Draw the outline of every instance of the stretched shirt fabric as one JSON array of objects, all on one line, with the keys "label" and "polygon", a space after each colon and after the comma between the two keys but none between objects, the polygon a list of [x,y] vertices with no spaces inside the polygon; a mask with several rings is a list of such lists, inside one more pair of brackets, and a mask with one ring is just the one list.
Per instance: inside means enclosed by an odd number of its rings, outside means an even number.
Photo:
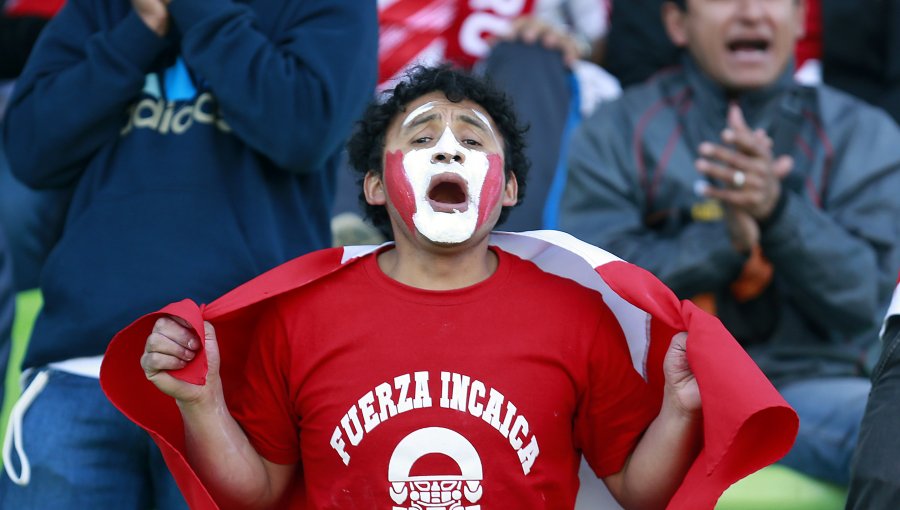
[{"label": "stretched shirt fabric", "polygon": [[[184,429],[176,404],[145,378],[138,361],[154,321],[167,313],[181,317],[202,333],[204,319],[216,326],[222,360],[221,371],[226,400],[233,403],[242,392],[255,392],[292,363],[289,381],[279,378],[280,389],[299,388],[301,399],[273,398],[271,389],[260,394],[264,408],[277,401],[294,407],[264,416],[236,406],[236,417],[246,419],[251,439],[262,454],[283,462],[293,462],[302,455],[319,456],[308,470],[318,470],[324,461],[335,470],[343,463],[365,473],[371,466],[353,466],[354,458],[384,457],[401,448],[398,460],[433,451],[474,459],[485,450],[502,457],[479,473],[472,461],[463,463],[443,481],[464,481],[465,496],[492,498],[489,473],[499,462],[508,480],[533,469],[537,477],[547,476],[541,456],[569,463],[574,477],[578,457],[561,450],[572,444],[583,450],[599,476],[621,468],[622,451],[611,451],[633,442],[633,426],[650,419],[645,412],[659,409],[663,388],[662,360],[673,334],[688,331],[688,359],[697,377],[703,402],[704,446],[668,507],[674,509],[711,509],[722,492],[735,481],[781,458],[791,446],[797,430],[797,417],[720,323],[688,302],[682,302],[648,272],[560,232],[541,231],[522,234],[494,233],[490,242],[502,251],[499,273],[473,288],[451,291],[447,306],[453,308],[453,297],[502,291],[504,277],[513,290],[517,273],[504,274],[503,266],[534,274],[534,267],[503,252],[531,262],[543,271],[572,280],[602,295],[590,325],[609,325],[609,311],[621,327],[627,350],[615,355],[620,335],[600,335],[612,360],[620,355],[634,374],[614,377],[633,382],[621,385],[624,394],[643,395],[652,403],[636,407],[636,414],[598,425],[612,446],[604,458],[605,444],[578,443],[593,433],[578,428],[594,424],[582,417],[564,416],[576,428],[571,431],[547,418],[548,410],[535,407],[552,390],[567,397],[556,406],[571,414],[581,396],[563,387],[561,372],[575,375],[568,384],[583,384],[586,360],[558,360],[568,347],[578,354],[598,336],[575,340],[583,325],[563,324],[562,345],[512,346],[506,355],[461,337],[431,352],[408,337],[397,340],[393,333],[409,326],[393,320],[372,324],[366,341],[385,348],[374,348],[350,377],[345,366],[334,366],[332,356],[364,356],[365,350],[333,350],[327,335],[316,330],[320,325],[328,333],[337,329],[334,322],[301,314],[291,328],[303,329],[308,321],[314,330],[291,341],[299,343],[325,341],[325,345],[284,356],[283,332],[272,331],[284,306],[304,300],[306,292],[345,295],[326,284],[345,281],[340,272],[367,273],[361,284],[381,285],[396,298],[419,296],[407,307],[440,306],[441,298],[385,281],[369,255],[378,247],[349,247],[324,250],[295,259],[251,281],[205,306],[182,300],[137,320],[112,340],[101,371],[101,385],[113,404],[155,438],[191,507],[215,508],[214,502],[185,459]],[[420,471],[448,465],[432,457],[424,465],[397,460],[378,473],[339,482],[371,486],[394,499],[395,504],[411,504],[405,484],[424,480]],[[481,404],[499,411],[497,420],[481,411],[485,426],[477,429],[470,401],[441,404],[446,376],[450,400],[453,396],[455,371],[459,385],[467,375],[474,408]],[[320,443],[307,449],[307,437],[294,444],[271,440],[269,429],[289,427],[290,416],[299,417],[301,430],[309,419],[311,440]],[[204,382],[207,360],[203,352],[175,376],[196,384]],[[516,316],[519,309],[505,307],[505,297],[479,313],[482,328],[491,329],[487,317]],[[573,296],[545,296],[563,302],[587,298],[569,282],[551,279],[552,292],[571,290]],[[420,428],[440,416],[460,424],[464,437],[438,425]],[[259,328],[277,338],[254,351],[249,340]],[[267,370],[244,386],[244,361]],[[343,307],[347,297],[329,305],[343,309],[342,322],[368,313]],[[304,482],[297,481],[290,505],[304,509]],[[410,434],[395,444],[379,444],[365,435],[399,436]],[[461,349],[478,349],[492,364],[466,359]],[[551,376],[544,380],[519,381],[516,370]],[[611,405],[622,396],[596,395],[596,406]],[[316,372],[330,367],[346,374],[338,381]],[[563,498],[574,497],[574,479],[560,485]],[[452,327],[455,315],[432,310]],[[361,334],[360,325],[344,324],[339,328]],[[306,389],[295,378],[303,374],[312,385]],[[324,400],[303,392],[328,391]],[[551,369],[540,360],[544,361],[557,359],[559,367]],[[522,421],[536,424],[526,432]],[[399,412],[392,417],[390,399]],[[355,307],[375,306],[370,300]],[[307,473],[308,480],[324,474]],[[305,488],[310,495],[321,487]],[[486,337],[474,332],[483,345]],[[349,339],[337,339],[337,348]],[[399,393],[406,384],[406,398]]]},{"label": "stretched shirt fabric", "polygon": [[559,508],[574,507],[577,488],[578,446],[600,477],[618,472],[643,432],[659,411],[658,402],[633,366],[622,330],[598,293],[545,271],[495,247],[500,265],[491,277],[475,285],[451,291],[430,291],[409,287],[392,279],[379,270],[376,253],[298,290],[271,299],[260,314],[242,383],[230,394],[229,407],[258,452],[273,463],[315,466],[304,472],[308,501],[315,508],[376,508],[416,503],[480,505],[484,508],[534,508],[549,500]]}]

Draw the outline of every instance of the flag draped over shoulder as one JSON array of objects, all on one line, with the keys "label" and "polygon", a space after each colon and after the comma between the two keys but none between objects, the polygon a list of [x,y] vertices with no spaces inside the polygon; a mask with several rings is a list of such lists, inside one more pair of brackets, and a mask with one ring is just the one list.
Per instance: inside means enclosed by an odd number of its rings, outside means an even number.
[{"label": "flag draped over shoulder", "polygon": [[[677,510],[711,510],[722,493],[734,482],[781,458],[793,444],[799,419],[720,322],[688,301],[681,301],[650,273],[559,231],[539,231],[522,233],[493,233],[490,243],[531,262],[548,272],[576,281],[603,294],[604,299],[617,318],[627,338],[634,367],[654,390],[655,397],[661,399],[664,380],[662,360],[673,335],[684,330],[688,332],[687,353],[689,362],[698,382],[703,406],[703,447],[667,508]],[[109,346],[101,370],[101,386],[111,401],[128,417],[148,431],[159,446],[186,499],[193,509],[218,508],[186,460],[183,424],[174,400],[160,392],[145,377],[139,362],[155,319],[170,313],[188,321],[202,340],[204,319],[216,327],[221,358],[220,370],[226,401],[231,390],[241,383],[240,366],[249,343],[246,339],[258,311],[268,298],[294,290],[344,267],[378,248],[370,246],[325,249],[294,259],[229,292],[206,306],[185,299],[139,319],[116,335]],[[206,354],[202,351],[189,365],[172,374],[191,383],[203,384],[206,372]]]}]

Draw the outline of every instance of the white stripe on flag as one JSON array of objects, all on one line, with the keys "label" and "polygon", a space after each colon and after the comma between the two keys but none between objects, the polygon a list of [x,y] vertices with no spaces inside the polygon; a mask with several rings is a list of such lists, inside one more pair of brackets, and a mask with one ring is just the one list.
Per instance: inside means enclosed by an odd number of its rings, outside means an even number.
[{"label": "white stripe on flag", "polygon": [[646,359],[649,349],[650,336],[649,327],[650,318],[649,314],[628,302],[612,290],[596,269],[601,266],[621,259],[602,249],[581,241],[565,232],[547,230],[518,233],[496,232],[492,235],[491,242],[506,251],[533,262],[544,271],[573,281],[601,293],[605,301],[618,320],[627,340],[634,368],[646,379]]},{"label": "white stripe on flag", "polygon": [[888,310],[880,332],[880,336],[884,336],[885,328],[889,318],[896,315],[900,315],[900,281],[895,288],[892,299],[891,303]]}]

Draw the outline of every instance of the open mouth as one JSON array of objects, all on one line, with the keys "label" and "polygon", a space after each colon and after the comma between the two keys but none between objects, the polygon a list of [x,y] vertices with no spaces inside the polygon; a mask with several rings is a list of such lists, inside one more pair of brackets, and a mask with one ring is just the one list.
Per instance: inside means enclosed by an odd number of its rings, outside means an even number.
[{"label": "open mouth", "polygon": [[432,177],[427,194],[428,201],[435,212],[463,212],[467,210],[468,204],[467,184],[463,178],[457,174],[453,173],[442,173]]},{"label": "open mouth", "polygon": [[761,56],[767,53],[771,45],[768,39],[760,37],[748,37],[744,38],[735,38],[727,43],[728,50],[733,54],[740,57],[746,57]]}]

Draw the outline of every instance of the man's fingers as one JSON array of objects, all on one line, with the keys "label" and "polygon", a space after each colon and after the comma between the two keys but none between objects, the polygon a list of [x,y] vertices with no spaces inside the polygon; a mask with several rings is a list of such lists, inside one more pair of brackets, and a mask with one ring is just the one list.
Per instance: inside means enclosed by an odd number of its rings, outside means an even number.
[{"label": "man's fingers", "polygon": [[192,360],[196,355],[196,350],[185,346],[175,341],[170,338],[159,333],[152,333],[148,337],[145,347],[145,352],[150,353],[159,353],[176,357],[188,361]]},{"label": "man's fingers", "polygon": [[748,192],[735,189],[723,188],[719,188],[708,186],[703,192],[706,197],[718,200],[726,204],[742,209],[748,209],[754,202],[753,193]]},{"label": "man's fingers", "polygon": [[787,155],[783,155],[776,159],[772,166],[773,172],[778,179],[784,179],[792,170],[794,165],[794,161],[792,157]]},{"label": "man's fingers", "polygon": [[753,131],[754,136],[764,145],[770,149],[771,149],[774,144],[773,140],[768,135],[766,131],[761,128],[758,128]]},{"label": "man's fingers", "polygon": [[198,349],[201,345],[189,324],[181,318],[173,316],[168,316],[159,318],[155,323],[151,334],[157,334],[169,339],[185,348],[194,350]]},{"label": "man's fingers", "polygon": [[519,39],[528,44],[532,44],[538,41],[544,31],[544,28],[542,24],[531,18],[526,18],[514,33]]},{"label": "man's fingers", "polygon": [[[702,158],[695,162],[696,169],[702,174],[721,183],[721,184],[729,187],[742,188],[747,187],[751,180],[755,180],[755,176],[735,169],[717,162]],[[743,177],[737,178],[736,176],[739,172],[743,174]]]},{"label": "man's fingers", "polygon": [[759,171],[762,163],[757,159],[748,155],[723,146],[707,142],[703,142],[699,148],[699,153],[704,157],[718,161],[726,165],[731,166],[744,171]]},{"label": "man's fingers", "polygon": [[185,319],[181,317],[174,315],[170,315],[167,317],[181,326],[186,329],[191,330],[192,328],[191,324]]},{"label": "man's fingers", "polygon": [[728,126],[736,131],[749,132],[750,129],[745,120],[741,108],[735,103],[730,103],[727,116]]},{"label": "man's fingers", "polygon": [[753,156],[769,157],[772,149],[772,140],[762,129],[751,130],[745,120],[740,107],[733,103],[729,107],[727,118],[727,126],[721,135],[722,140],[727,144],[734,145],[737,150],[746,154]]},{"label": "man's fingers", "polygon": [[555,29],[545,22],[532,16],[526,16],[515,19],[512,24],[510,32],[506,38],[514,40],[518,39],[528,44],[532,44],[540,41],[543,45],[554,48],[560,45],[558,39],[559,37]]},{"label": "man's fingers", "polygon": [[730,128],[726,128],[722,133],[722,140],[727,144],[733,145],[735,149],[744,154],[754,157],[768,158],[771,151],[771,142],[766,138],[762,138],[755,133],[747,130],[738,130]]},{"label": "man's fingers", "polygon": [[147,378],[150,379],[162,371],[175,370],[186,367],[187,361],[177,357],[157,352],[145,352],[141,358],[141,365]]}]

